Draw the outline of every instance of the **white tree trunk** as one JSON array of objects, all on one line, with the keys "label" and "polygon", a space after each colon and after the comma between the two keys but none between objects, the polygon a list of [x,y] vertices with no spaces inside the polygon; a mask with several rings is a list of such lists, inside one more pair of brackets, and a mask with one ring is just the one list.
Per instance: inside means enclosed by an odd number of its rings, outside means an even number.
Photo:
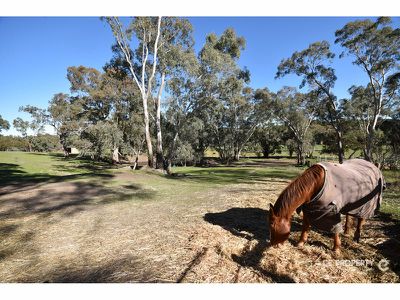
[{"label": "white tree trunk", "polygon": [[119,153],[118,149],[119,151],[118,147],[115,147],[113,151],[112,157],[112,161],[114,164],[118,164],[120,162],[119,157]]},{"label": "white tree trunk", "polygon": [[163,72],[161,78],[161,83],[158,94],[156,102],[156,122],[157,138],[156,159],[156,169],[160,169],[164,167],[164,161],[163,150],[162,139],[161,118],[161,101],[162,93],[165,83],[165,75]]}]

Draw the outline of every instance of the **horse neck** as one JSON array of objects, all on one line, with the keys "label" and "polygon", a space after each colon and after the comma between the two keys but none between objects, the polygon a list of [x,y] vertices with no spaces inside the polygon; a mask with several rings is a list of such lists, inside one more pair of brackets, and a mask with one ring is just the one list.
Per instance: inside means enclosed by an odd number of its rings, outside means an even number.
[{"label": "horse neck", "polygon": [[313,195],[315,195],[320,191],[323,186],[324,180],[324,176],[318,176],[309,184],[309,187],[305,189],[301,189],[300,188],[301,192],[296,193],[295,188],[297,180],[291,183],[284,191],[279,197],[275,205],[276,209],[275,214],[281,218],[290,219],[295,210],[303,204],[308,202],[312,199]]}]

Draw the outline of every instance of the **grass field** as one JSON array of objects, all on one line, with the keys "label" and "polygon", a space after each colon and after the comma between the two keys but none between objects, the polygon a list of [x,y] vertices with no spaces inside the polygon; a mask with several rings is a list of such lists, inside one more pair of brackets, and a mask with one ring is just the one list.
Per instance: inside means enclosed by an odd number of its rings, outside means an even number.
[{"label": "grass field", "polygon": [[[266,242],[268,238],[267,217],[268,207],[291,180],[305,169],[294,166],[294,159],[245,159],[230,166],[173,168],[175,176],[167,176],[155,171],[143,170],[133,171],[128,167],[117,167],[75,158],[64,159],[62,155],[14,152],[0,152],[0,282],[383,282],[398,282],[400,273],[398,257],[400,225],[399,217],[400,180],[398,172],[384,172],[388,184],[380,215],[367,223],[361,244],[357,244],[343,237],[343,253],[339,260],[329,251],[332,244],[330,237],[314,231],[310,235],[310,242],[301,249],[294,246],[300,234],[300,218],[294,217],[290,241],[279,248],[269,248]],[[373,266],[351,266],[338,264],[337,261],[361,259],[373,261]],[[384,272],[375,265],[382,259],[390,260],[389,270]]]}]

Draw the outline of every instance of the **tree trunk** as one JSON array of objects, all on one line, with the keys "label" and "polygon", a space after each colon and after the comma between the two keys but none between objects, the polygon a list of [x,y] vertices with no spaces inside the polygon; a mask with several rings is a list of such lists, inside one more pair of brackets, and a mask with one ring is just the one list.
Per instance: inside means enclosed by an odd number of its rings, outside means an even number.
[{"label": "tree trunk", "polygon": [[120,160],[119,162],[119,153],[118,149],[119,151],[118,147],[115,147],[113,151],[112,158],[112,163],[115,164],[119,164]]},{"label": "tree trunk", "polygon": [[371,162],[373,161],[372,152],[375,129],[374,128],[370,128],[367,133],[367,138],[365,148],[363,152],[364,152],[364,159]]},{"label": "tree trunk", "polygon": [[157,138],[156,159],[156,168],[159,169],[164,168],[166,171],[166,167],[164,167],[164,159],[163,152],[162,139],[161,118],[161,97],[165,82],[165,74],[163,73],[161,77],[161,83],[158,94],[156,102],[156,122]]},{"label": "tree trunk", "polygon": [[338,154],[338,159],[340,164],[342,164],[344,160],[344,150],[342,140],[342,132],[340,130],[336,130],[337,136]]},{"label": "tree trunk", "polygon": [[63,145],[64,157],[69,157],[69,152],[67,147]]},{"label": "tree trunk", "polygon": [[354,151],[349,155],[348,159],[352,159],[353,155],[357,152],[357,148],[356,150],[352,150]]},{"label": "tree trunk", "polygon": [[143,106],[145,134],[146,143],[147,147],[148,165],[148,166],[152,168],[154,167],[153,150],[151,138],[149,122],[148,103],[146,102],[148,102],[146,97],[143,97]]},{"label": "tree trunk", "polygon": [[240,159],[241,150],[239,149],[235,149],[234,152],[234,159],[235,161],[239,161]]},{"label": "tree trunk", "polygon": [[268,144],[266,144],[262,147],[263,149],[263,157],[265,158],[269,158],[270,150],[270,148]]},{"label": "tree trunk", "polygon": [[304,150],[304,146],[302,141],[298,141],[297,148],[297,161],[298,165],[305,165],[305,159]]}]

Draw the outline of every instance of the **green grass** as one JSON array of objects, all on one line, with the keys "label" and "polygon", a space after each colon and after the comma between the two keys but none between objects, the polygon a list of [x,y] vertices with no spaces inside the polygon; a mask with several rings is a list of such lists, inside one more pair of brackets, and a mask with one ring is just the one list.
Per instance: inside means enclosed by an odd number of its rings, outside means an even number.
[{"label": "green grass", "polygon": [[381,210],[382,212],[391,214],[395,218],[400,220],[400,171],[384,170],[383,173],[387,186],[386,190],[384,191],[384,195]]},{"label": "green grass", "polygon": [[177,167],[172,169],[174,173],[184,175],[183,177],[178,176],[176,177],[171,177],[183,181],[191,181],[210,184],[224,184],[253,183],[256,181],[262,181],[268,178],[277,178],[290,180],[297,176],[303,170],[295,167],[270,167],[266,168],[254,167],[211,167],[207,168],[191,167]]},{"label": "green grass", "polygon": [[[109,164],[71,157],[66,159],[59,153],[50,153],[0,152],[0,186],[25,184],[30,183],[43,183],[73,181],[88,181],[96,183],[101,183],[110,187],[116,188],[123,186],[129,189],[130,179],[115,179],[115,175],[118,170]],[[305,168],[290,166],[218,166],[205,168],[195,167],[174,167],[173,171],[176,176],[165,176],[158,172],[138,171],[131,172],[136,175],[134,188],[157,190],[158,198],[177,195],[188,194],[223,185],[236,184],[253,184],[274,179],[291,180],[301,173]],[[400,171],[393,171],[385,170],[384,175],[388,186],[384,193],[384,200],[381,207],[382,212],[389,213],[400,220]],[[262,159],[244,159],[240,162],[251,163],[263,162]]]},{"label": "green grass", "polygon": [[48,181],[53,182],[81,179],[94,176],[106,176],[110,175],[110,168],[107,164],[99,162],[94,162],[82,159],[74,158],[64,158],[61,153],[38,153],[16,152],[0,152],[0,185],[6,185],[10,183],[44,182]]}]

